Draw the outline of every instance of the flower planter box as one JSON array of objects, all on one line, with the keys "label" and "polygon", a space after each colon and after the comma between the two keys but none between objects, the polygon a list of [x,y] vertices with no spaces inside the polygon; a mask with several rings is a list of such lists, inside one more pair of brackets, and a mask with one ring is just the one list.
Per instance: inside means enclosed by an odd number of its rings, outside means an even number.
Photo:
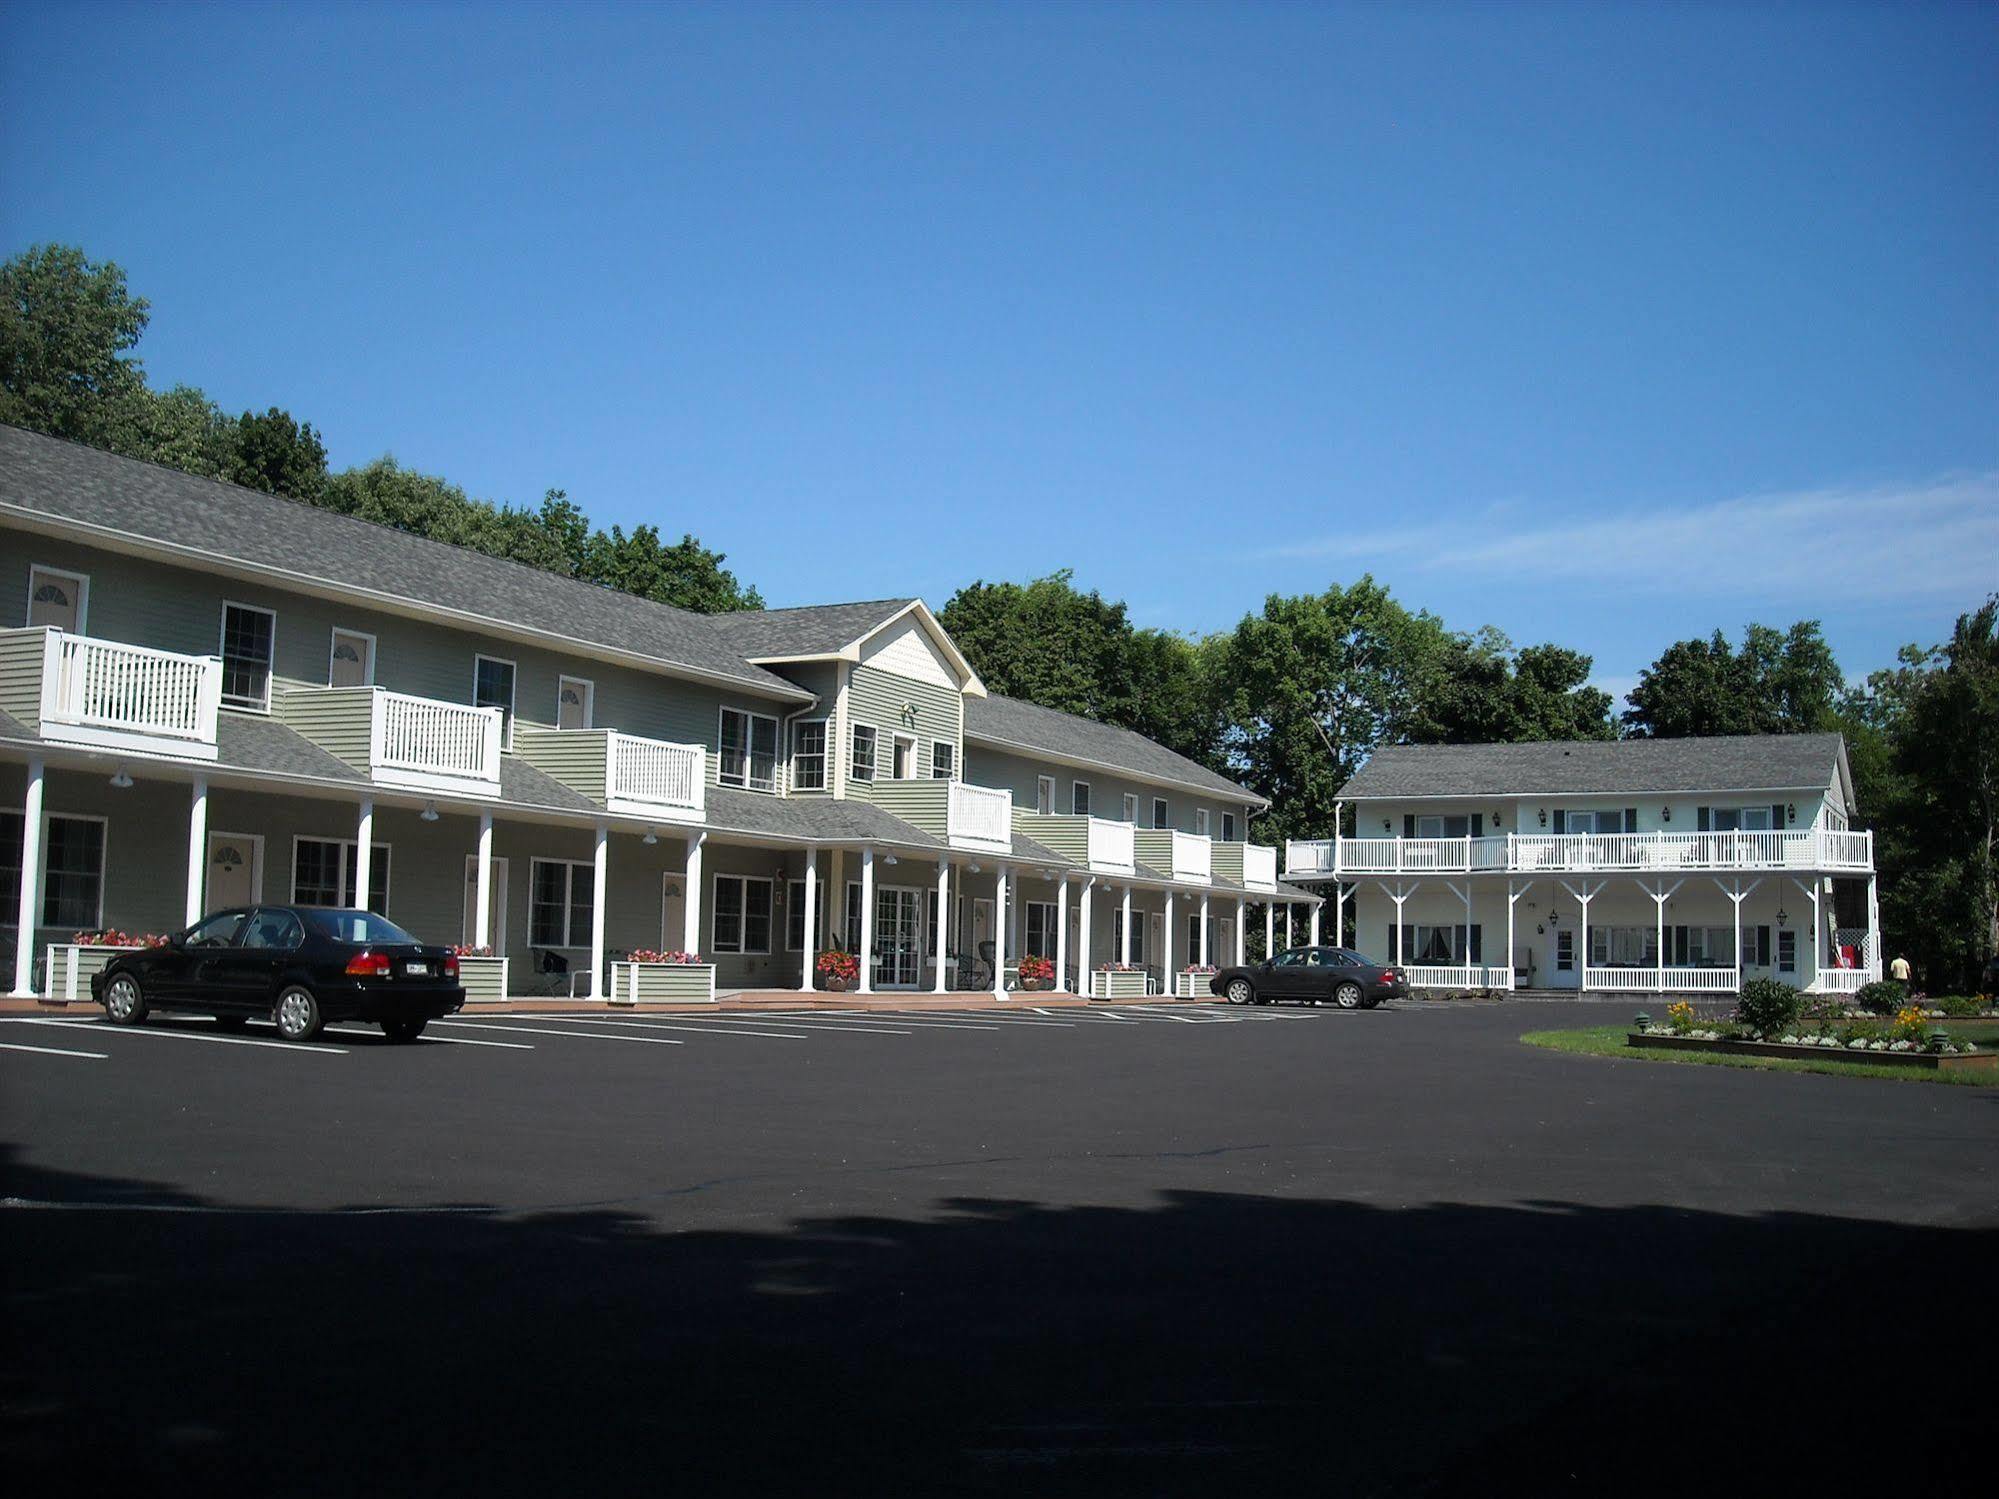
[{"label": "flower planter box", "polygon": [[1142,971],[1128,972],[1114,972],[1096,971],[1091,976],[1091,997],[1098,999],[1130,999],[1147,997],[1148,975]]},{"label": "flower planter box", "polygon": [[1211,993],[1209,986],[1214,976],[1212,973],[1196,973],[1183,971],[1175,975],[1175,983],[1174,992],[1176,997],[1195,998],[1209,997]]},{"label": "flower planter box", "polygon": [[711,964],[681,964],[614,962],[611,966],[611,991],[607,998],[613,1004],[710,1002],[715,999],[715,966]]},{"label": "flower planter box", "polygon": [[135,947],[68,944],[47,944],[44,980],[48,999],[71,1002],[92,1000],[90,979],[105,968],[111,959],[120,954],[141,950]]},{"label": "flower planter box", "polygon": [[464,989],[466,1003],[497,1002],[506,999],[508,995],[509,969],[510,959],[503,957],[463,956],[459,957],[460,981]]},{"label": "flower planter box", "polygon": [[1714,1052],[1727,1055],[1813,1060],[1836,1060],[1909,1069],[1956,1073],[1992,1071],[1999,1062],[1999,1051],[1951,1054],[1878,1051],[1734,1040],[1705,1040],[1679,1036],[1654,1036],[1632,1031],[1626,1041],[1632,1048]]}]

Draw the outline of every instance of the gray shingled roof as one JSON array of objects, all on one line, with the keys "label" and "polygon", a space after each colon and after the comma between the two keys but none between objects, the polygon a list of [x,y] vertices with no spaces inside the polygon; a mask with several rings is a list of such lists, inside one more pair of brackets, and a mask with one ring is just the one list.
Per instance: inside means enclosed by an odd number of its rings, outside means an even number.
[{"label": "gray shingled roof", "polygon": [[729,645],[749,659],[830,655],[848,646],[917,601],[909,598],[744,612],[712,617],[712,622]]},{"label": "gray shingled roof", "polygon": [[1126,771],[1142,778],[1195,788],[1224,798],[1262,805],[1264,798],[1137,733],[998,694],[965,698],[965,732],[968,739],[1083,760]]},{"label": "gray shingled roof", "polygon": [[1837,733],[1819,734],[1464,745],[1400,745],[1381,748],[1338,794],[1345,799],[1442,797],[1468,795],[1528,795],[1797,790],[1830,786],[1843,757],[1843,741]]},{"label": "gray shingled roof", "polygon": [[237,559],[344,586],[361,586],[398,598],[634,654],[799,701],[803,690],[747,660],[708,617],[311,506],[0,424],[0,504],[230,559]]},{"label": "gray shingled roof", "polygon": [[294,776],[352,782],[358,787],[368,785],[367,776],[285,725],[262,715],[222,712],[217,718],[217,768],[235,768]]}]

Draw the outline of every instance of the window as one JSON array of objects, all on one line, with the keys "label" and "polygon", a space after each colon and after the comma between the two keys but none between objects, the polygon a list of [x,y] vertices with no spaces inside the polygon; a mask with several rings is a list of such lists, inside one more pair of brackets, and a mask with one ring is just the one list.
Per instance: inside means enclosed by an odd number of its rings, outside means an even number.
[{"label": "window", "polygon": [[232,706],[266,709],[269,705],[275,618],[274,612],[252,606],[224,603],[220,654],[223,662],[222,700]]},{"label": "window", "polygon": [[[352,908],[356,904],[355,877],[355,841],[299,838],[295,840],[292,897],[294,904]],[[371,845],[368,909],[385,913],[388,905],[390,846],[377,843]]]},{"label": "window", "polygon": [[1138,799],[1135,793],[1125,793],[1122,797],[1122,820],[1136,826],[1138,819]]},{"label": "window", "polygon": [[475,670],[474,703],[478,707],[498,708],[501,712],[501,741],[504,748],[510,749],[515,702],[515,665],[510,661],[480,655],[476,657]]},{"label": "window", "polygon": [[1229,842],[1236,842],[1236,819],[1234,813],[1224,812],[1222,816],[1222,841]]},{"label": "window", "polygon": [[876,770],[876,729],[870,725],[855,724],[852,729],[850,774],[855,781],[874,782]]},{"label": "window", "polygon": [[592,728],[594,713],[594,683],[590,680],[565,675],[558,678],[558,698],[556,723],[557,729],[584,730]]},{"label": "window", "polygon": [[955,745],[947,741],[933,741],[931,760],[931,774],[934,779],[952,779],[955,774]]},{"label": "window", "polygon": [[25,815],[22,811],[0,811],[0,927],[14,927],[17,923],[19,908],[22,847]]},{"label": "window", "polygon": [[1788,928],[1777,931],[1777,967],[1779,972],[1794,973],[1797,966],[1796,933]]},{"label": "window", "polygon": [[714,880],[713,947],[717,953],[769,954],[771,941],[773,883],[765,878],[717,874]]},{"label": "window", "polygon": [[1752,930],[1744,930],[1745,955],[1744,960],[1746,965],[1769,968],[1771,961],[1771,945],[1770,938],[1771,928],[1767,925],[1758,925]]},{"label": "window", "polygon": [[1055,783],[1053,777],[1037,776],[1036,783],[1036,812],[1042,815],[1052,814]]},{"label": "window", "polygon": [[1669,954],[1668,961],[1672,966],[1715,967],[1732,967],[1735,961],[1733,929],[1729,927],[1675,926],[1668,929]]},{"label": "window", "polygon": [[1198,835],[1205,836],[1209,834],[1210,820],[1208,808],[1196,808],[1193,815],[1194,819],[1194,832]]},{"label": "window", "polygon": [[786,951],[801,951],[804,945],[805,925],[805,884],[803,880],[787,881]]},{"label": "window", "polygon": [[280,909],[263,909],[255,913],[241,937],[241,945],[247,948],[288,951],[297,947],[303,939],[303,925],[293,912]]},{"label": "window", "polygon": [[[1430,839],[1467,837],[1471,832],[1471,820],[1469,816],[1419,815],[1414,818],[1414,837]],[[1583,828],[1578,831],[1595,831],[1595,828]],[[1602,831],[1618,831],[1618,828],[1606,828]],[[1587,816],[1591,814],[1571,814],[1575,816]]]},{"label": "window", "polygon": [[1072,783],[1072,812],[1077,815],[1089,815],[1091,811],[1091,790],[1088,782],[1078,780]]},{"label": "window", "polygon": [[774,791],[777,735],[777,720],[771,717],[725,708],[720,711],[718,782],[723,785],[762,791]]},{"label": "window", "polygon": [[892,743],[892,778],[898,780],[913,779],[917,755],[917,740],[910,736],[895,734]]},{"label": "window", "polygon": [[1054,958],[1056,950],[1057,922],[1057,907],[1054,903],[1026,902],[1024,911],[1026,954]]},{"label": "window", "polygon": [[1711,826],[1714,831],[1767,831],[1772,829],[1772,808],[1767,805],[1737,808],[1713,808],[1711,816]]},{"label": "window", "polygon": [[820,719],[800,722],[794,726],[794,739],[792,777],[794,791],[822,791],[827,789],[827,721]]},{"label": "window", "polygon": [[46,820],[46,850],[41,924],[72,929],[95,928],[102,924],[106,823],[98,818],[51,815]]},{"label": "window", "polygon": [[54,627],[73,634],[82,633],[85,627],[88,581],[86,576],[35,565],[30,568],[26,624],[30,627]]},{"label": "window", "polygon": [[1597,967],[1630,967],[1655,966],[1657,961],[1656,930],[1651,926],[1591,926],[1589,934],[1590,940],[1589,963]]},{"label": "window", "polygon": [[1570,930],[1560,930],[1556,935],[1556,970],[1563,972],[1574,971],[1574,933]]},{"label": "window", "polygon": [[332,687],[357,687],[373,685],[374,672],[375,637],[367,633],[336,628],[331,632],[328,683]]},{"label": "window", "polygon": [[186,947],[205,949],[234,947],[245,922],[245,914],[241,911],[230,911],[210,916],[190,929],[185,940]]},{"label": "window", "polygon": [[1402,935],[1404,962],[1441,965],[1476,963],[1482,961],[1482,927],[1475,923],[1471,930],[1468,957],[1466,951],[1466,935],[1463,925],[1412,925],[1403,926]]},{"label": "window", "polygon": [[[1134,912],[1129,963],[1138,967],[1144,964],[1144,939],[1147,923],[1143,913]],[[1121,961],[1119,956],[1123,950],[1123,911],[1121,907],[1113,911],[1112,932],[1112,961]]]},{"label": "window", "polygon": [[591,944],[593,928],[594,865],[588,862],[536,858],[531,864],[530,946],[553,948],[582,948]]},{"label": "window", "polygon": [[[1624,810],[1600,810],[1572,811],[1557,814],[1554,832],[1572,834],[1616,834],[1635,830],[1635,811],[1628,813]],[[1447,833],[1447,836],[1463,836],[1463,831]]]},{"label": "window", "polygon": [[1169,811],[1169,804],[1167,798],[1154,798],[1152,804],[1152,828],[1157,829],[1167,829],[1171,827]]},{"label": "window", "polygon": [[846,900],[844,918],[844,935],[843,950],[852,953],[858,953],[860,947],[861,925],[861,901],[860,886],[858,882],[848,882],[846,889]]}]

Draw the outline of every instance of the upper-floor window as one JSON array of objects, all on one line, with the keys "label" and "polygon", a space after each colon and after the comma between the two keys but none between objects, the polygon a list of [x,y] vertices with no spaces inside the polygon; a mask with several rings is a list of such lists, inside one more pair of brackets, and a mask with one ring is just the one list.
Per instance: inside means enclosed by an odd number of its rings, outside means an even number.
[{"label": "upper-floor window", "polygon": [[501,738],[503,747],[510,749],[515,707],[515,665],[512,661],[480,655],[475,660],[474,706],[497,708],[501,711]]},{"label": "upper-floor window", "polygon": [[1171,825],[1169,811],[1169,804],[1167,798],[1154,798],[1152,805],[1152,825],[1154,829],[1168,829]]},{"label": "upper-floor window", "polygon": [[824,719],[802,721],[794,726],[794,742],[792,772],[793,789],[803,791],[822,791],[827,789],[827,723]]},{"label": "upper-floor window", "polygon": [[89,581],[87,576],[35,565],[30,568],[26,625],[30,627],[54,627],[71,634],[83,633],[85,625]]},{"label": "upper-floor window", "polygon": [[[1636,809],[1593,809],[1589,810],[1570,810],[1558,814],[1553,832],[1569,834],[1615,834],[1636,831]],[[1445,833],[1445,836],[1462,836],[1465,829]],[[1468,823],[1468,819],[1453,820]]]},{"label": "upper-floor window", "polygon": [[850,752],[850,775],[855,781],[872,782],[876,775],[876,729],[871,725],[855,724],[852,729]]},{"label": "upper-floor window", "polygon": [[1414,837],[1429,839],[1468,837],[1472,831],[1472,819],[1466,815],[1418,815],[1413,819]]},{"label": "upper-floor window", "polygon": [[1711,809],[1711,828],[1716,831],[1767,831],[1772,829],[1772,808],[1767,805],[1735,808],[1716,807]]},{"label": "upper-floor window", "polygon": [[1089,782],[1078,780],[1072,783],[1072,812],[1077,815],[1089,815],[1091,811],[1091,790]]},{"label": "upper-floor window", "polygon": [[1050,776],[1037,776],[1036,785],[1036,810],[1038,814],[1047,815],[1052,813],[1055,788],[1055,780]]},{"label": "upper-floor window", "polygon": [[1122,817],[1125,822],[1136,825],[1138,821],[1138,797],[1132,793],[1125,793],[1122,797]]},{"label": "upper-floor window", "polygon": [[1204,836],[1208,834],[1210,825],[1209,812],[1207,808],[1202,807],[1194,809],[1194,831],[1197,835]]},{"label": "upper-floor window", "polygon": [[370,633],[335,628],[331,631],[328,676],[328,685],[332,687],[357,687],[373,685],[376,638]]},{"label": "upper-floor window", "polygon": [[724,785],[764,791],[774,790],[777,734],[777,719],[724,707],[720,716],[718,781]]},{"label": "upper-floor window", "polygon": [[931,761],[931,776],[937,779],[952,779],[955,773],[955,746],[948,741],[933,741]]},{"label": "upper-floor window", "polygon": [[222,701],[235,706],[262,709],[269,707],[274,643],[275,614],[269,609],[227,602],[223,606],[220,653],[222,660]]},{"label": "upper-floor window", "polygon": [[587,679],[565,675],[558,678],[557,729],[584,730],[592,727],[594,716],[594,683]]},{"label": "upper-floor window", "polygon": [[1225,811],[1222,815],[1222,840],[1226,842],[1236,841],[1236,819],[1233,813]]}]

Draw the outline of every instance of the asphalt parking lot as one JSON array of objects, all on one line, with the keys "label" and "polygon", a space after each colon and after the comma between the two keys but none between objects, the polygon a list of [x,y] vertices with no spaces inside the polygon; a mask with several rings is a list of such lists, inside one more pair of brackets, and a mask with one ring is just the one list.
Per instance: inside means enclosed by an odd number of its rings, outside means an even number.
[{"label": "asphalt parking lot", "polygon": [[1906,1389],[1951,1390],[1977,1341],[1937,1336],[1936,1305],[1981,1307],[1999,1239],[1999,1091],[1599,1060],[1518,1046],[1521,1030],[1612,1019],[1601,1006],[1401,1006],[1370,1013],[1215,1006],[1030,1008],[1002,1012],[456,1017],[410,1047],[340,1024],[307,1048],[179,1020],[123,1031],[88,1020],[0,1019],[0,1118],[8,1144],[6,1442],[10,1471],[41,1484],[143,1483],[154,1492],[595,1491],[621,1486],[937,1493],[1233,1493],[1254,1482],[1345,1493],[1678,1492],[1713,1471],[1701,1433],[1771,1430],[1769,1444],[1728,1438],[1727,1473],[1738,1482],[1856,1482],[1875,1461],[1901,1491],[1954,1492],[1984,1465],[1971,1447],[1837,1440],[1841,1406],[1893,1407]]}]

